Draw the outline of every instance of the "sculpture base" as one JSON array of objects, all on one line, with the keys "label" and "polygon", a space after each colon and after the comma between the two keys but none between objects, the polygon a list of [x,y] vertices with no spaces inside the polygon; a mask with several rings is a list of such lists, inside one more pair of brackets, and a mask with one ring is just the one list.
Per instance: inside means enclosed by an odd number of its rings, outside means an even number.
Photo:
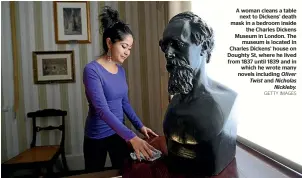
[{"label": "sculpture base", "polygon": [[[208,175],[213,175],[214,170],[215,168],[214,164],[213,153],[209,153],[212,151],[208,149],[207,148],[207,147],[199,145],[184,145],[176,142],[167,138],[166,137],[168,148],[168,155],[166,159],[167,165],[168,168],[170,172],[173,172],[179,174],[191,174],[203,176]],[[203,153],[207,153],[208,154],[203,154]]]},{"label": "sculpture base", "polygon": [[182,144],[173,140],[169,138],[166,138],[166,141],[168,153],[168,167],[171,171],[182,172],[192,172],[195,174],[209,176],[218,175],[222,170],[228,166],[231,161],[235,158],[236,150],[237,126],[236,122],[232,119],[228,119],[224,126],[222,132],[214,138],[210,140],[201,142],[195,145]]},{"label": "sculpture base", "polygon": [[221,162],[217,162],[217,160],[211,160],[207,159],[203,160],[194,160],[180,157],[169,151],[168,156],[165,157],[165,162],[167,167],[169,171],[170,172],[174,174],[194,175],[203,176],[215,176],[220,174],[235,158],[235,156],[230,156],[227,158],[228,154]]}]

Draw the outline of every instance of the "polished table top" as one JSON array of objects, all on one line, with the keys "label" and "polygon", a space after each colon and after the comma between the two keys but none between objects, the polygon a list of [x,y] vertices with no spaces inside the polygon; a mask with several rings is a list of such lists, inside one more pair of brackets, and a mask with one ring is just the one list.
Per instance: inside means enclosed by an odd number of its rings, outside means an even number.
[{"label": "polished table top", "polygon": [[[164,136],[160,136],[158,137],[152,138],[146,141],[154,147],[162,152],[163,154],[161,158],[152,162],[145,161],[141,161],[143,162],[129,160],[125,165],[123,172],[123,178],[142,178],[140,177],[147,178],[176,178],[199,177],[201,176],[191,175],[185,174],[173,173],[168,169],[165,163],[165,156],[167,156],[167,150],[165,138]],[[234,159],[220,174],[216,176],[212,176],[211,178],[238,178],[236,159]]]},{"label": "polished table top", "polygon": [[[122,178],[127,178],[193,178],[201,176],[192,175],[176,174],[169,171],[165,163],[165,157],[167,154],[166,142],[164,136],[158,136],[160,137],[155,137],[147,140],[147,142],[157,149],[161,151],[163,154],[161,158],[152,162],[144,161],[140,162],[138,161],[134,161],[130,159],[125,161]],[[220,174],[216,176],[208,177],[206,178],[239,178],[237,168],[236,159],[234,159]],[[68,177],[70,178],[91,178],[120,177],[117,170],[112,170],[110,171],[105,171],[103,172],[86,174]]]}]

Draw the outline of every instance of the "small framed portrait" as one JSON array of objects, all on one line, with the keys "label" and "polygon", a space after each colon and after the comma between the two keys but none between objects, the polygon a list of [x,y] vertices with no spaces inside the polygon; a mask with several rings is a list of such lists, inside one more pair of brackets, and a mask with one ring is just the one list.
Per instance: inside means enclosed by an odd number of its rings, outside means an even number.
[{"label": "small framed portrait", "polygon": [[74,56],[74,52],[72,51],[34,51],[33,54],[33,65],[34,83],[37,84],[58,83],[75,82],[75,71]]},{"label": "small framed portrait", "polygon": [[54,11],[54,20],[55,36],[55,40],[57,44],[63,44],[70,43],[70,41],[75,41],[78,43],[91,43],[90,24],[90,6],[89,2],[85,1],[53,1]]}]

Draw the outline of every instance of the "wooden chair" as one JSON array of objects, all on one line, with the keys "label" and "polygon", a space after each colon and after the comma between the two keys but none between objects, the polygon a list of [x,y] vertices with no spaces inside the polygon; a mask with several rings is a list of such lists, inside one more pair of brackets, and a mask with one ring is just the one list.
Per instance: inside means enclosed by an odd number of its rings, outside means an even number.
[{"label": "wooden chair", "polygon": [[[41,168],[47,168],[47,175],[52,175],[53,171],[53,167],[57,160],[60,154],[61,155],[64,171],[68,171],[68,168],[65,155],[64,143],[65,139],[65,116],[67,115],[67,111],[58,110],[54,109],[45,109],[43,110],[39,110],[35,112],[31,112],[27,114],[27,118],[32,118],[33,132],[33,138],[29,149],[26,150],[18,155],[3,163],[2,164],[2,168],[3,168],[10,172],[14,171],[18,169],[30,169],[41,170]],[[55,130],[57,129],[61,131],[61,138],[60,145],[36,146],[36,137],[38,132],[43,131]],[[57,126],[53,126],[41,127],[36,125],[36,118],[46,119],[48,117],[57,117],[55,118],[61,117],[61,125]]]}]

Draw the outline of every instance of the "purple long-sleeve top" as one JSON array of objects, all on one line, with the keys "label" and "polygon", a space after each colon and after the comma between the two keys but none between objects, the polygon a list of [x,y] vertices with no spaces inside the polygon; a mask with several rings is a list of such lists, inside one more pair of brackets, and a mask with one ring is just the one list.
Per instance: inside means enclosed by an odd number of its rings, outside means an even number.
[{"label": "purple long-sleeve top", "polygon": [[112,135],[116,133],[120,136],[125,140],[128,141],[136,136],[135,133],[124,125],[124,113],[131,122],[136,129],[139,130],[144,126],[129,103],[128,96],[128,87],[126,79],[125,71],[122,66],[118,65],[118,70],[117,74],[113,74],[108,71],[100,64],[94,60],[85,66],[83,74],[83,84],[84,82],[86,96],[89,104],[89,110],[85,126],[85,136],[92,138],[99,139],[107,137]]}]

